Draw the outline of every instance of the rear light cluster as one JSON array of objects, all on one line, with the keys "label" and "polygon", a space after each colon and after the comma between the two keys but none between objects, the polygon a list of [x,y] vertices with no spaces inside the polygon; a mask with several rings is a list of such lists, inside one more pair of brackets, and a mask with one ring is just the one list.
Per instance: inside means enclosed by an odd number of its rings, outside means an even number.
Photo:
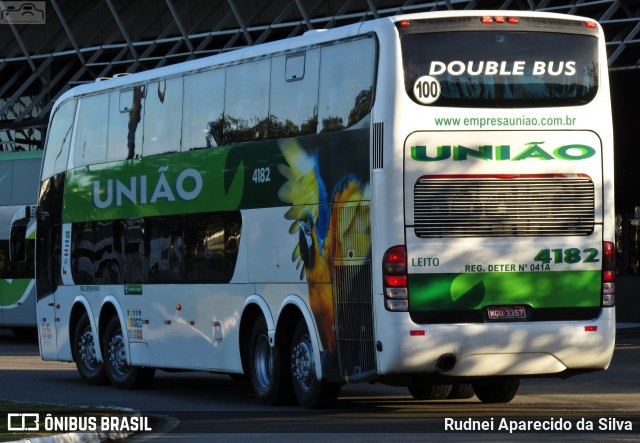
[{"label": "rear light cluster", "polygon": [[615,302],[615,279],[616,275],[615,264],[615,256],[616,252],[614,243],[610,242],[603,242],[603,256],[602,279],[602,302],[603,306],[614,306]]},{"label": "rear light cluster", "polygon": [[403,246],[395,246],[388,249],[383,256],[383,287],[385,303],[385,308],[390,311],[408,311],[407,267],[407,259],[406,248]]},{"label": "rear light cluster", "polygon": [[514,17],[494,16],[483,16],[480,21],[484,24],[496,23],[503,24],[501,23],[517,24],[519,21],[518,17]]},{"label": "rear light cluster", "polygon": [[[502,24],[506,23],[511,24],[519,24],[519,18],[511,16],[512,17],[498,16],[482,16],[480,21],[484,24],[491,24],[493,23]],[[585,26],[590,29],[596,29],[597,25],[595,21],[590,20],[583,22]],[[409,26],[407,21],[407,26]]]}]

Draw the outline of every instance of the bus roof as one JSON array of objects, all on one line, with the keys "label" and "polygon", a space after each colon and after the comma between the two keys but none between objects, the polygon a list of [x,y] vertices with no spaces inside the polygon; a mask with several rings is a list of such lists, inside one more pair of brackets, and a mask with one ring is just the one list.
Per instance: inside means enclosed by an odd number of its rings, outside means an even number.
[{"label": "bus roof", "polygon": [[330,29],[321,29],[306,31],[304,35],[256,45],[218,54],[132,74],[123,75],[102,81],[97,81],[77,86],[69,90],[57,99],[53,111],[67,99],[98,92],[119,89],[128,85],[132,86],[145,83],[156,79],[175,76],[186,73],[209,69],[219,65],[226,65],[236,63],[243,60],[264,57],[272,54],[285,53],[289,52],[294,53],[300,48],[309,47],[365,34],[384,27],[393,27],[397,21],[432,18],[485,16],[486,15],[517,16],[521,17],[530,16],[592,21],[593,19],[563,14],[532,11],[484,10],[474,11],[443,11],[414,13],[380,18]]}]

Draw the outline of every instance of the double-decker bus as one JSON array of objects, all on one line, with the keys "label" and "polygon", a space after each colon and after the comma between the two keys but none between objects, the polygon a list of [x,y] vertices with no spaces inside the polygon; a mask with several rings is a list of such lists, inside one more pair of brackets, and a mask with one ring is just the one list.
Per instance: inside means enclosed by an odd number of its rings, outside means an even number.
[{"label": "double-decker bus", "polygon": [[10,260],[9,243],[12,218],[17,210],[25,205],[36,203],[37,199],[43,150],[32,151],[16,151],[0,152],[0,328],[10,328],[16,336],[35,338],[36,318],[36,306],[34,276],[34,246],[35,228],[33,219],[23,233],[26,241],[23,245],[27,260],[20,262]]},{"label": "double-decker bus", "polygon": [[76,87],[56,100],[49,125],[36,217],[36,282],[40,348],[44,360],[75,361],[80,376],[92,385],[108,381],[120,389],[148,386],[156,368],[202,370],[250,377],[257,399],[273,404],[295,399],[305,408],[330,406],[346,382],[377,382],[405,386],[416,399],[477,396],[483,402],[509,402],[516,394],[522,377],[565,376],[607,369],[615,343],[612,125],[605,46],[601,27],[590,19],[550,13],[467,11],[413,14],[373,20]]}]

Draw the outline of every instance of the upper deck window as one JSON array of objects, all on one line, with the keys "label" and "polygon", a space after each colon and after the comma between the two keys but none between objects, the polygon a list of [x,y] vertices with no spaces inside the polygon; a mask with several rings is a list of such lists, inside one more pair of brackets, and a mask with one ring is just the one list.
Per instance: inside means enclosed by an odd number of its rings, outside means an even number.
[{"label": "upper deck window", "polygon": [[406,91],[413,100],[419,103],[438,106],[473,107],[527,107],[572,106],[585,104],[595,97],[598,85],[597,37],[590,35],[556,32],[491,30],[475,31],[410,33],[401,36]]}]

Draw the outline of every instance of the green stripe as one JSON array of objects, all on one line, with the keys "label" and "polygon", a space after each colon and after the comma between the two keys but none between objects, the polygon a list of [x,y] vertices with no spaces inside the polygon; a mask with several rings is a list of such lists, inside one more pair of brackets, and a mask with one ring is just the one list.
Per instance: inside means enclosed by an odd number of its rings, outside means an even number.
[{"label": "green stripe", "polygon": [[477,310],[490,305],[519,304],[530,305],[535,308],[584,307],[600,307],[601,289],[601,271],[561,271],[559,272],[522,272],[446,274],[409,274],[408,279],[410,311],[444,310]]},{"label": "green stripe", "polygon": [[11,281],[3,279],[4,280],[0,280],[0,287],[1,295],[0,299],[1,303],[1,306],[5,307],[13,305],[20,300],[23,296],[28,286],[32,279],[12,279]]}]

